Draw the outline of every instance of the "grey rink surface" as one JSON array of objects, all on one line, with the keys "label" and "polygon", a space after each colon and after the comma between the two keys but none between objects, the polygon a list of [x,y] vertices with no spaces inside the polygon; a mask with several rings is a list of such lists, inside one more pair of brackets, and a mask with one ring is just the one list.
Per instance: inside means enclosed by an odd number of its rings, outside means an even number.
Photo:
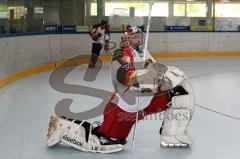
[{"label": "grey rink surface", "polygon": [[[96,98],[82,95],[66,94],[58,92],[49,86],[49,76],[51,72],[47,72],[35,75],[19,80],[0,90],[0,159],[93,159],[120,159],[124,158],[145,159],[224,159],[239,159],[240,155],[240,139],[239,135],[240,131],[240,106],[239,101],[240,97],[239,93],[240,87],[240,57],[215,57],[213,58],[191,58],[161,59],[160,62],[181,68],[190,77],[195,89],[196,97],[196,103],[204,108],[196,106],[195,113],[189,131],[194,141],[193,147],[186,149],[171,149],[161,148],[159,144],[160,137],[158,133],[162,120],[155,116],[146,120],[139,122],[137,129],[135,149],[131,149],[132,133],[128,136],[128,143],[122,152],[111,154],[98,154],[84,153],[69,147],[59,145],[52,148],[47,148],[46,143],[46,137],[49,118],[54,109],[56,103],[65,98],[72,98],[74,101],[71,107],[71,111],[78,112],[91,109],[102,101]],[[98,88],[109,91],[113,90],[109,74],[109,70],[105,67],[97,77],[96,81],[92,82],[86,82],[82,80],[85,68],[83,67],[74,69],[65,80],[66,83],[86,85],[90,87]],[[102,120],[102,116],[100,116],[92,120]]]}]

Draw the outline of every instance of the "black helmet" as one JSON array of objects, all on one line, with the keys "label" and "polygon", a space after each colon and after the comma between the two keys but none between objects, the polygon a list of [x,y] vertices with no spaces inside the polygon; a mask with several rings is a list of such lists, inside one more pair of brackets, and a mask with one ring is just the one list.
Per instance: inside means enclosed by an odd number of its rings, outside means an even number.
[{"label": "black helmet", "polygon": [[131,29],[132,26],[131,25],[127,25],[127,30]]},{"label": "black helmet", "polygon": [[107,25],[108,23],[108,21],[106,20],[102,20],[101,23],[101,25]]}]

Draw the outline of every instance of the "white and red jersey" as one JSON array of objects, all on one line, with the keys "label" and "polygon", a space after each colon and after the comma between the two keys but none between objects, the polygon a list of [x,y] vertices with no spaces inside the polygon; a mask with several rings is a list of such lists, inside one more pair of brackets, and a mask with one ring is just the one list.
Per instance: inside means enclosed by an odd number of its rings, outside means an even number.
[{"label": "white and red jersey", "polygon": [[[149,106],[150,103],[154,96],[154,92],[142,92],[140,88],[132,85],[128,85],[131,79],[134,75],[140,73],[145,70],[144,65],[143,59],[136,50],[130,47],[125,47],[125,48],[116,54],[119,54],[114,57],[111,64],[111,69],[112,81],[116,92],[111,102],[117,105],[122,109],[128,112],[136,112],[145,108]],[[129,67],[127,66],[131,67],[131,70],[126,72],[126,74],[124,73],[120,73],[121,79],[122,77],[122,82],[119,82],[119,80],[117,76],[119,76],[119,69],[122,67]],[[150,58],[153,62],[154,60],[151,55],[147,52],[146,56],[146,60],[148,58]]]},{"label": "white and red jersey", "polygon": [[94,35],[99,35],[97,40],[93,40],[93,44],[94,43],[104,44],[105,42],[110,40],[110,35],[107,29],[102,28],[101,25],[95,25],[91,30],[89,34],[91,37],[96,36]]}]

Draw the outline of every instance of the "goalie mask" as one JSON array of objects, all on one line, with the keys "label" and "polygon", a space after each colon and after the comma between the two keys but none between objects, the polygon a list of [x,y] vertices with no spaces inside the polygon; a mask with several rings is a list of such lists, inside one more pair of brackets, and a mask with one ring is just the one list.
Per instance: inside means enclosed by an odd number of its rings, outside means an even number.
[{"label": "goalie mask", "polygon": [[125,34],[125,35],[121,37],[120,47],[124,47],[129,46],[137,50],[137,52],[142,45],[143,45],[144,39],[144,35],[141,29],[137,27],[132,27],[128,29],[128,30]]}]

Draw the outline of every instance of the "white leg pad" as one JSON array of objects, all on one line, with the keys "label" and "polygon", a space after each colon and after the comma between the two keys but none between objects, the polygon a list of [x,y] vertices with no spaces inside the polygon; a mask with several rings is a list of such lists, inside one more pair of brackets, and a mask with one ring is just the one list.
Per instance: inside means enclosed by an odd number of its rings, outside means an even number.
[{"label": "white leg pad", "polygon": [[89,135],[88,141],[87,142],[86,136],[86,131],[84,127],[80,124],[75,123],[67,120],[65,119],[59,118],[54,115],[51,118],[48,131],[47,140],[47,144],[50,148],[51,147],[61,142],[62,142],[77,149],[81,151],[87,152],[102,153],[111,153],[120,151],[123,149],[123,145],[119,144],[109,145],[102,145],[98,137],[92,134],[90,129],[89,132],[90,132],[87,136]]},{"label": "white leg pad", "polygon": [[188,146],[192,145],[192,141],[190,137],[187,135],[186,130],[188,125],[190,121],[191,116],[191,112],[189,109],[183,108],[168,108],[165,113],[164,122],[161,137],[161,145],[166,147],[166,145],[169,146]]},{"label": "white leg pad", "polygon": [[164,119],[164,123],[162,128],[161,139],[161,145],[165,147],[171,146],[169,147],[184,146],[188,146],[192,145],[192,141],[188,134],[186,130],[192,117],[194,109],[195,104],[194,99],[194,94],[193,89],[189,81],[186,80],[180,85],[189,93],[185,95],[179,95],[172,97],[172,99],[170,107],[166,110]]}]

